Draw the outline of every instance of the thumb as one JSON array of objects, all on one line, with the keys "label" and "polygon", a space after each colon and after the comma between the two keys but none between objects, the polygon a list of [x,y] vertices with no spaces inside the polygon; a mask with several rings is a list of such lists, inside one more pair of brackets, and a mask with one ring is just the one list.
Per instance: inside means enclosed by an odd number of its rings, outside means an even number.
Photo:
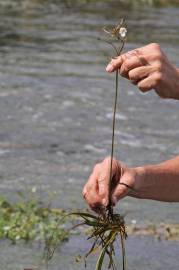
[{"label": "thumb", "polygon": [[123,62],[123,60],[122,56],[118,56],[116,59],[112,59],[108,64],[106,68],[106,71],[110,73],[114,71],[115,71],[115,70],[120,68]]},{"label": "thumb", "polygon": [[[121,172],[121,177],[118,183],[118,184],[114,190],[112,194],[111,199],[113,204],[116,205],[117,202],[121,199],[128,195],[130,186],[128,183],[130,181],[128,181],[130,177],[131,176],[127,174],[129,173],[125,173]],[[125,171],[125,167],[123,167],[124,172]]]},{"label": "thumb", "polygon": [[[111,182],[110,176],[111,158],[112,157],[109,157],[105,159],[104,160],[101,164],[101,168],[99,173],[98,176],[98,191],[100,198],[101,196],[102,204],[105,206],[107,206],[109,202],[109,198],[110,186],[111,185],[110,180]],[[115,159],[113,159],[112,162],[112,179],[114,175],[115,176],[117,176],[114,178],[119,179],[119,176],[118,176],[120,168],[119,169],[118,161]],[[113,182],[112,184],[114,184]]]},{"label": "thumb", "polygon": [[116,205],[118,201],[128,195],[128,190],[127,186],[123,185],[119,183],[114,191],[112,195],[112,198],[111,199],[113,204]]}]

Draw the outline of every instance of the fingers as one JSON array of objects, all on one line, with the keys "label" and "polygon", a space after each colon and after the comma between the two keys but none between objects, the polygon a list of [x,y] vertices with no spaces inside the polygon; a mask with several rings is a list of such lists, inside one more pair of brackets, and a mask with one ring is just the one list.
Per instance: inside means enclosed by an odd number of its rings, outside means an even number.
[{"label": "fingers", "polygon": [[123,55],[117,59],[111,61],[114,70],[119,67],[120,67],[120,74],[125,77],[131,80],[132,83],[137,85],[140,90],[140,91],[145,92],[144,93],[153,89],[157,90],[158,87],[160,90],[160,86],[162,81],[162,75],[160,66],[158,62],[157,61],[151,65],[148,64],[145,59],[140,56],[136,55],[136,53],[132,53]]},{"label": "fingers", "polygon": [[134,50],[132,51],[130,51],[125,54],[123,54],[116,58],[113,58],[109,64],[107,65],[106,70],[108,72],[112,72],[116,70],[121,68],[122,64],[128,60],[126,59],[130,59],[132,56],[136,56],[136,51]]},{"label": "fingers", "polygon": [[115,59],[112,59],[110,63],[107,65],[106,70],[108,72],[112,72],[118,69],[119,69],[122,76],[126,77],[128,72],[132,69],[137,67],[144,66],[148,65],[150,62],[158,60],[160,62],[161,62],[163,58],[163,54],[161,49],[159,45],[155,43],[152,43],[148,45],[134,50],[133,50],[121,55]]},{"label": "fingers", "polygon": [[90,176],[87,183],[84,188],[82,193],[84,198],[87,202],[90,207],[91,208],[97,212],[98,212],[99,209],[101,205],[101,199],[98,193],[98,181],[97,183],[98,177],[98,173],[99,175],[98,169],[98,165],[96,165],[94,169],[92,174]]},{"label": "fingers", "polygon": [[144,58],[137,55],[134,55],[129,58],[125,60],[121,66],[120,71],[121,76],[128,78],[129,78],[129,72],[134,69],[138,67],[145,67],[147,64],[146,60]]},{"label": "fingers", "polygon": [[135,169],[129,168],[125,166],[122,166],[121,171],[121,176],[119,181],[112,193],[111,198],[113,204],[116,205],[117,201],[127,196],[132,194],[130,193],[135,191],[134,187],[136,176],[136,174]]},{"label": "fingers", "polygon": [[148,65],[149,66],[143,66],[135,68],[129,71],[128,76],[131,81],[138,82],[147,77],[154,71],[154,68],[153,67]]},{"label": "fingers", "polygon": [[117,57],[116,59],[112,59],[110,63],[107,65],[106,70],[106,71],[110,73],[114,71],[115,71],[115,70],[120,68],[123,62],[123,60],[122,56]]},{"label": "fingers", "polygon": [[133,188],[135,176],[135,171],[125,166],[120,164],[120,162],[113,158],[112,165],[112,181],[110,184],[110,178],[111,158],[107,158],[101,163],[97,164],[94,168],[93,172],[89,178],[88,181],[83,190],[83,194],[84,198],[87,202],[91,209],[99,213],[104,211],[108,205],[109,201],[109,192],[111,197],[112,203],[115,205],[119,199],[124,197],[129,194],[129,193]]},{"label": "fingers", "polygon": [[[98,185],[99,195],[103,197],[103,201],[104,203],[106,199],[106,206],[108,203],[109,190],[110,180],[110,176],[111,158],[109,157],[105,159],[104,160],[101,164],[101,166],[98,178]],[[111,175],[113,183],[111,184],[115,185],[116,179],[119,180],[120,176],[119,171],[120,173],[120,166],[118,161],[114,159],[113,158],[112,165],[112,175]]]},{"label": "fingers", "polygon": [[156,88],[156,86],[159,86],[162,81],[162,75],[160,72],[156,72],[152,74],[146,78],[137,83],[139,89],[144,93],[151,90]]},{"label": "fingers", "polygon": [[[83,190],[83,196],[87,202],[88,204],[94,211],[99,212],[105,208],[106,208],[109,202],[109,194],[110,180],[110,176],[111,158],[107,158],[101,163],[96,165],[94,168],[93,172],[89,178],[89,179]],[[118,182],[120,178],[120,166],[118,161],[114,159],[113,158],[112,167],[113,186],[115,186]]]},{"label": "fingers", "polygon": [[112,195],[112,202],[115,206],[119,200],[123,198],[128,194],[129,190],[126,186],[122,185],[119,184],[121,183],[119,183]]},{"label": "fingers", "polygon": [[111,61],[106,68],[107,73],[108,72],[112,72],[118,69],[119,69],[121,76],[128,78],[129,78],[128,75],[129,71],[135,68],[148,65],[148,64],[145,58],[142,56],[141,55],[139,50],[134,50],[122,55],[115,59],[112,59]]}]

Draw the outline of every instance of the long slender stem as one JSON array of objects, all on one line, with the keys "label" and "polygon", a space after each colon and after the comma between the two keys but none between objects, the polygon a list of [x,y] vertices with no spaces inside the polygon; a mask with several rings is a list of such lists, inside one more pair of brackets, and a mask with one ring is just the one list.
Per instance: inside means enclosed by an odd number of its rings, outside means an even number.
[{"label": "long slender stem", "polygon": [[[112,169],[114,153],[114,149],[115,133],[116,115],[117,104],[118,96],[118,77],[119,73],[117,69],[115,79],[115,96],[113,114],[112,134],[111,151],[111,155],[110,170],[109,187],[109,192],[108,203],[109,201],[108,208],[108,217],[111,219],[113,219],[113,209],[111,200],[112,184],[112,177],[113,177],[112,173]],[[119,54],[118,52],[117,56],[121,56],[120,55],[124,47],[125,41],[122,41],[121,47],[119,49]]]},{"label": "long slender stem", "polygon": [[117,101],[118,95],[118,70],[116,71],[115,88],[115,99],[114,104],[113,117],[112,134],[111,151],[111,158],[110,167],[109,190],[109,215],[112,219],[113,212],[111,200],[112,178],[112,167],[113,163],[114,149],[115,130],[116,118]]}]

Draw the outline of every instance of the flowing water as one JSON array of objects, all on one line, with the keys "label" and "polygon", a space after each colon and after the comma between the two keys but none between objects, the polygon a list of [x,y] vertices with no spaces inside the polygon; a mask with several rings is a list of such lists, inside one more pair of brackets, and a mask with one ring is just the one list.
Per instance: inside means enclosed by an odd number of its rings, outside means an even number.
[{"label": "flowing water", "polygon": [[[38,194],[45,200],[50,192],[58,193],[53,203],[58,207],[63,207],[67,209],[84,208],[84,202],[81,196],[81,191],[95,163],[101,160],[110,153],[111,141],[112,109],[114,96],[114,76],[105,73],[105,66],[112,55],[111,48],[96,39],[101,35],[103,26],[115,24],[118,18],[125,17],[127,21],[129,34],[126,50],[135,48],[151,42],[159,42],[168,56],[175,64],[179,65],[179,8],[160,8],[156,9],[144,7],[133,8],[123,6],[117,1],[99,1],[86,4],[75,4],[75,1],[5,0],[0,2],[0,154],[0,191],[16,201],[18,190],[27,190],[36,185]],[[179,153],[179,105],[177,101],[168,101],[158,98],[155,93],[142,94],[126,80],[120,79],[119,111],[117,115],[116,150],[115,156],[130,166],[155,163],[171,158]],[[178,269],[177,254],[179,255],[179,245],[175,243],[154,243],[150,240],[133,238],[127,243],[132,264],[129,269]],[[178,223],[179,209],[177,204],[143,201],[127,198],[120,202],[118,210],[126,214],[127,223],[134,219],[138,223],[148,223],[169,222]],[[2,263],[0,269],[22,269],[24,263],[32,263],[31,254],[36,254],[36,248],[28,247],[13,247],[3,241],[1,246],[6,245],[6,252],[0,255]],[[58,259],[51,269],[79,269],[72,261],[71,254],[79,253],[79,245],[84,246],[83,240],[75,246],[77,239],[66,244],[58,254]],[[146,256],[142,256],[146,242],[149,250]],[[137,250],[140,255],[139,260],[135,259]],[[150,262],[154,256],[154,263]],[[70,257],[69,261],[64,254]]]}]

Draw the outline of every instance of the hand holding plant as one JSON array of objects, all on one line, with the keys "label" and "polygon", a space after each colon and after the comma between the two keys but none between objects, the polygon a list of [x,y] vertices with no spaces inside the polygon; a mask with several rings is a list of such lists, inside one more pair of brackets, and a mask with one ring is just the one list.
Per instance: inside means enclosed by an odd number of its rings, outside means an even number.
[{"label": "hand holding plant", "polygon": [[133,84],[137,85],[141,92],[147,92],[153,89],[160,97],[165,98],[179,99],[179,69],[169,61],[167,57],[162,50],[159,44],[152,43],[148,45],[128,52],[112,60],[108,65],[106,69],[108,72],[112,72],[118,70],[122,76],[130,80]]}]

